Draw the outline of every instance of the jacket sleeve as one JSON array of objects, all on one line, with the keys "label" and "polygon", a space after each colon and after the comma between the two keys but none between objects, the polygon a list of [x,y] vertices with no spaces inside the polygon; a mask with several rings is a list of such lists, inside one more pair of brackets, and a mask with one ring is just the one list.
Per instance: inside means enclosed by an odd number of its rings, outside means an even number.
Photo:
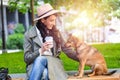
[{"label": "jacket sleeve", "polygon": [[39,57],[39,50],[33,51],[33,46],[32,48],[33,43],[31,38],[29,37],[29,33],[27,31],[24,35],[24,46],[23,44],[24,52],[24,61],[25,61],[27,65],[31,64],[35,59],[38,55]]},{"label": "jacket sleeve", "polygon": [[[67,47],[65,45],[66,40],[64,38],[66,38],[67,36],[65,36],[65,34],[62,33],[61,35],[61,49],[62,49],[62,51],[67,55],[67,57],[71,58],[71,59],[78,61],[77,54],[76,54],[76,51],[72,47]],[[63,37],[64,35],[65,37]],[[63,34],[63,36],[62,35]]]},{"label": "jacket sleeve", "polygon": [[67,56],[68,57],[74,60],[79,61],[79,58],[78,60],[77,55],[75,49],[74,51],[72,47],[68,47],[62,46],[62,50]]}]

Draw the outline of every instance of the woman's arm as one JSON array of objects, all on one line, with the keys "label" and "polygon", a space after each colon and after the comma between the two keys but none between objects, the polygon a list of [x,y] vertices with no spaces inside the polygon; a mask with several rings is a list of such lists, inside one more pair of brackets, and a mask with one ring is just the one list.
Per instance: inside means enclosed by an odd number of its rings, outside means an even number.
[{"label": "woman's arm", "polygon": [[65,47],[62,46],[62,51],[70,58],[74,60],[79,61],[77,57],[76,51],[72,49],[74,48],[70,47],[67,47],[63,46]]},{"label": "woman's arm", "polygon": [[27,64],[31,64],[35,59],[38,55],[39,57],[39,49],[38,49],[34,51],[34,49],[32,48],[34,48],[32,39],[29,38],[29,33],[27,31],[24,36],[24,46],[23,44],[24,52],[24,60]]},{"label": "woman's arm", "polygon": [[[77,55],[75,50],[71,47],[67,47],[66,48],[65,43],[67,39],[67,34],[63,33],[59,36],[61,36],[61,48],[64,53],[70,58],[74,60],[78,61]],[[62,36],[62,34],[63,34],[63,35]],[[63,36],[64,36],[64,37],[63,38]],[[64,40],[64,38],[65,38],[65,39]]]}]

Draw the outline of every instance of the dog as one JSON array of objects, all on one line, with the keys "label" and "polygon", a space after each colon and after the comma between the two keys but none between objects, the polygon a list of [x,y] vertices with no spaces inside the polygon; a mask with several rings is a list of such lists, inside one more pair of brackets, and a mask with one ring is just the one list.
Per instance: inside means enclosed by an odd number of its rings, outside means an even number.
[{"label": "dog", "polygon": [[66,47],[73,47],[76,52],[76,57],[77,57],[79,62],[79,66],[78,73],[75,74],[75,76],[79,77],[77,78],[82,78],[84,74],[84,69],[85,65],[90,67],[92,71],[93,72],[88,73],[89,78],[90,76],[99,75],[110,75],[116,72],[116,70],[109,72],[108,71],[107,67],[106,62],[103,55],[95,48],[87,44],[83,41],[81,40],[77,37],[71,34],[71,36],[70,34],[65,44]]}]

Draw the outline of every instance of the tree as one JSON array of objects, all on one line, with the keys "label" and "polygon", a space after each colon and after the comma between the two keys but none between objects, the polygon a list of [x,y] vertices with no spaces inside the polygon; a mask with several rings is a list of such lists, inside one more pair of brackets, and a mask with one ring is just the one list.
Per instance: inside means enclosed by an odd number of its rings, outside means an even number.
[{"label": "tree", "polygon": [[[120,0],[75,0],[77,1],[71,0],[33,0],[34,2],[34,7],[38,6],[40,2],[41,1],[45,1],[43,2],[48,3],[53,4],[51,5],[55,8],[59,8],[59,6],[64,6],[68,9],[72,8],[76,10],[86,10],[84,9],[90,10],[88,9],[100,10],[100,12],[112,13],[118,11],[118,13],[120,9],[119,5],[120,7]],[[31,10],[30,5],[31,0],[9,0],[9,6],[11,11],[12,9],[12,11],[16,9],[17,9],[21,12],[24,13],[29,10]]]},{"label": "tree", "polygon": [[[94,20],[95,22],[97,18],[98,22],[101,21],[106,18],[106,19],[112,17],[112,16],[120,18],[120,6],[119,8],[120,4],[120,0],[74,0],[76,1],[72,0],[42,0],[46,3],[48,3],[52,4],[52,5],[54,8],[59,9],[60,6],[65,6],[67,10],[71,9],[81,12],[83,11],[87,11],[89,14],[89,16],[93,16],[93,19],[90,21],[93,21],[95,24]],[[27,11],[31,11],[35,12],[36,11],[32,9],[34,8],[29,5],[31,4],[29,3],[34,2],[32,3],[36,9],[36,6],[41,5],[39,4],[41,0],[9,0],[9,7],[12,12],[13,10],[17,9],[21,12],[24,13]],[[94,14],[96,11],[97,16],[94,16]],[[99,17],[100,20],[98,20],[98,15]]]}]

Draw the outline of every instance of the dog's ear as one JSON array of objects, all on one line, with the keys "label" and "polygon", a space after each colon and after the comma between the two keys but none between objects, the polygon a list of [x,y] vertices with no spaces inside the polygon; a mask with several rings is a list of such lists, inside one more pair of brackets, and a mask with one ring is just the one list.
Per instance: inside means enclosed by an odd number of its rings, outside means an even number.
[{"label": "dog's ear", "polygon": [[68,35],[69,37],[72,36],[72,33],[69,33]]}]

